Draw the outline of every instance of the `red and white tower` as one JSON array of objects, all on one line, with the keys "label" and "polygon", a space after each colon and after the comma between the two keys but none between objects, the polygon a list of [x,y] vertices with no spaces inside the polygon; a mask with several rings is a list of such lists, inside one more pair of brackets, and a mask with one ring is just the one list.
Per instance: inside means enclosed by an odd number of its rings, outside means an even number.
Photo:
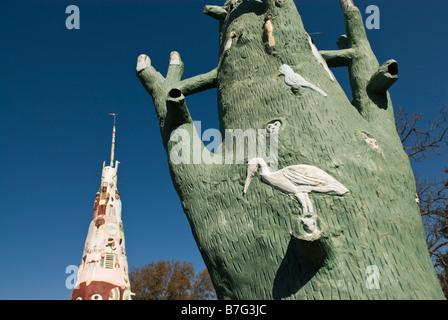
[{"label": "red and white tower", "polygon": [[100,188],[95,197],[93,219],[90,224],[82,258],[77,277],[76,284],[71,296],[71,300],[130,300],[132,295],[130,286],[123,225],[121,218],[122,205],[117,184],[117,173],[119,161],[115,161],[115,168],[114,165],[115,131],[115,122],[116,114],[112,114],[114,118],[110,167],[103,164]]}]

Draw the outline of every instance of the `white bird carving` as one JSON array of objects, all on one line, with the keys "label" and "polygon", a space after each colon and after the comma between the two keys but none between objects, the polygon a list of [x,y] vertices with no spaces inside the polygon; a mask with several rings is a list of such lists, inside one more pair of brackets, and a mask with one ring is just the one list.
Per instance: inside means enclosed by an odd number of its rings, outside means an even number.
[{"label": "white bird carving", "polygon": [[299,74],[294,72],[292,68],[288,65],[284,64],[280,67],[279,71],[279,75],[283,74],[285,77],[284,81],[287,85],[291,86],[298,85],[302,87],[306,87],[311,89],[322,94],[323,96],[327,96],[327,94],[322,90],[315,85],[311,83],[306,80],[300,75]]},{"label": "white bird carving", "polygon": [[285,193],[295,195],[302,207],[303,215],[310,213],[314,211],[312,202],[308,194],[311,192],[315,192],[331,194],[342,196],[349,192],[347,188],[331,176],[322,170],[316,167],[308,165],[295,165],[289,166],[275,172],[270,171],[264,159],[260,158],[255,158],[250,160],[247,166],[247,176],[244,188],[245,195],[252,179],[260,166],[260,175],[262,181]]},{"label": "white bird carving", "polygon": [[334,75],[333,74],[329,68],[326,62],[323,58],[314,44],[312,39],[307,32],[307,37],[314,56],[318,61],[324,68],[326,70],[332,81],[335,81]]},{"label": "white bird carving", "polygon": [[234,37],[235,39],[236,33],[237,32],[232,31],[228,34],[226,41],[225,47],[224,48],[224,52],[228,51],[228,49],[229,51],[232,45],[233,39]]}]

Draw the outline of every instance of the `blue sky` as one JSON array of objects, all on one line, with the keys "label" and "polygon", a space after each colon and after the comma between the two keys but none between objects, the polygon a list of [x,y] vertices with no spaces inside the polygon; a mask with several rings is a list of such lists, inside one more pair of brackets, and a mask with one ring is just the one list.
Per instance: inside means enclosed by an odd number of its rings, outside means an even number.
[{"label": "blue sky", "polygon": [[[157,70],[165,74],[170,51],[179,51],[185,64],[184,78],[211,71],[216,65],[218,58],[218,22],[202,13],[204,5],[225,2],[190,0],[101,1],[83,0],[21,1],[3,0],[0,12],[1,56],[0,63],[0,135],[1,139],[0,176],[0,232],[3,242],[0,267],[0,299],[69,299],[71,292],[65,287],[66,267],[80,262],[88,226],[91,221],[95,194],[98,189],[102,163],[109,159],[113,118],[107,113],[118,112],[115,157],[121,162],[118,176],[123,207],[123,217],[129,266],[140,266],[153,261],[173,259],[192,262],[198,271],[205,267],[171,182],[152,101],[135,76],[136,59],[141,52],[148,54]],[[378,5],[381,13],[380,30],[368,30],[368,36],[380,63],[392,58],[398,61],[400,69],[399,80],[390,90],[394,104],[403,106],[410,112],[422,113],[427,120],[433,119],[440,107],[447,104],[448,44],[446,36],[448,0],[419,1],[415,0],[357,0],[356,3],[363,13],[368,5]],[[315,42],[319,49],[336,49],[335,40],[345,31],[338,0],[296,0],[307,31],[326,33]],[[193,119],[202,121],[202,130],[218,127],[215,89],[187,98]],[[416,173],[428,176],[438,176],[447,164],[446,155],[415,166]],[[65,28],[66,6],[76,4],[80,10],[80,30],[69,30]],[[347,88],[347,71],[333,69],[343,86]]]}]

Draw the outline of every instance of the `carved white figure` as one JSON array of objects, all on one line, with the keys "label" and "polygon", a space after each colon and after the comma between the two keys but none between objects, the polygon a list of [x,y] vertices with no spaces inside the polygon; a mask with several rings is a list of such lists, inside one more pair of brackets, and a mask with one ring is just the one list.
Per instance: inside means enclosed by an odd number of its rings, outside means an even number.
[{"label": "carved white figure", "polygon": [[268,38],[268,43],[270,47],[274,47],[276,43],[274,38],[273,33],[274,28],[271,19],[272,19],[271,15],[267,15],[265,18],[265,24],[264,29],[265,27],[265,33]]},{"label": "carved white figure", "polygon": [[299,74],[294,72],[292,68],[288,65],[284,64],[280,67],[279,71],[279,75],[283,74],[285,77],[284,81],[287,85],[291,86],[298,85],[302,87],[306,87],[318,92],[324,96],[328,95],[322,90],[315,85],[311,83],[306,80],[300,75]]},{"label": "carved white figure", "polygon": [[150,59],[147,55],[143,54],[142,54],[138,57],[137,62],[136,71],[139,72],[145,69],[149,66],[151,66],[151,61]]},{"label": "carved white figure", "polygon": [[370,147],[376,151],[378,151],[380,148],[376,139],[370,137],[365,133],[363,133],[363,137],[365,141]]},{"label": "carved white figure", "polygon": [[227,37],[226,43],[224,48],[224,52],[228,51],[231,47],[232,46],[233,38],[235,38],[236,34],[234,31],[233,31],[229,32],[229,33]]},{"label": "carved white figure", "polygon": [[174,51],[172,53],[171,51],[169,62],[170,65],[179,65],[181,64],[181,60],[180,55],[178,52]]},{"label": "carved white figure", "polygon": [[320,64],[322,65],[329,75],[331,80],[334,81],[335,81],[334,75],[333,74],[328,66],[326,62],[323,58],[314,44],[312,39],[307,32],[307,34],[308,40],[313,54]]},{"label": "carved white figure", "polygon": [[314,235],[320,235],[321,231],[318,229],[316,220],[317,218],[317,216],[316,215],[313,215],[302,218],[301,217],[301,221],[303,228],[306,232],[306,233]]},{"label": "carved white figure", "polygon": [[281,127],[281,123],[280,121],[276,121],[272,123],[269,123],[266,127],[267,132],[270,133],[275,133],[279,131]]},{"label": "carved white figure", "polygon": [[264,159],[260,158],[254,158],[249,161],[247,168],[247,176],[244,188],[245,195],[252,179],[259,168],[262,181],[285,193],[295,195],[302,207],[303,216],[314,211],[312,202],[308,194],[311,192],[315,192],[333,194],[341,196],[349,192],[347,188],[324,171],[316,167],[308,165],[295,165],[289,166],[275,172],[270,171]]}]

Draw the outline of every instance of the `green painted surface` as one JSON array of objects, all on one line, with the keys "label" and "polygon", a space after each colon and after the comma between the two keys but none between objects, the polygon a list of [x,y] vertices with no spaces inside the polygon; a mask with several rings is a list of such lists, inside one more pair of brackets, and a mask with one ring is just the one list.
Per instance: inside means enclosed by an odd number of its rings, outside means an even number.
[{"label": "green painted surface", "polygon": [[[183,65],[171,65],[166,79],[151,66],[136,73],[153,98],[168,159],[173,148],[201,146],[185,102],[185,96],[211,88],[217,87],[220,129],[224,137],[225,129],[262,129],[275,120],[283,122],[278,135],[278,169],[297,164],[308,164],[324,170],[349,189],[350,193],[341,197],[315,193],[310,194],[322,233],[321,237],[313,241],[303,240],[298,219],[302,210],[296,199],[262,182],[258,176],[254,177],[247,194],[243,196],[247,159],[244,164],[174,164],[169,159],[171,176],[219,299],[444,299],[427,251],[419,209],[415,199],[415,186],[413,173],[396,131],[391,100],[386,90],[396,79],[396,63],[381,66],[372,51],[366,36],[361,15],[357,7],[349,7],[344,13],[347,36],[338,41],[341,51],[321,51],[330,67],[348,66],[354,101],[350,102],[337,81],[332,81],[326,71],[313,55],[299,14],[292,0],[265,1],[227,1],[223,7],[206,7],[204,12],[220,21],[220,61],[216,70],[190,79],[181,80]],[[277,73],[281,64],[288,64],[298,73],[327,93],[327,97],[307,88],[287,86]],[[271,17],[275,46],[269,46],[264,24],[268,13]],[[372,264],[379,271],[378,288],[369,288]],[[169,141],[170,133],[190,132],[193,139]],[[379,148],[371,148],[365,138],[375,139]],[[191,152],[191,163],[200,158],[200,154]],[[223,52],[229,38],[233,40],[230,49]]]}]

